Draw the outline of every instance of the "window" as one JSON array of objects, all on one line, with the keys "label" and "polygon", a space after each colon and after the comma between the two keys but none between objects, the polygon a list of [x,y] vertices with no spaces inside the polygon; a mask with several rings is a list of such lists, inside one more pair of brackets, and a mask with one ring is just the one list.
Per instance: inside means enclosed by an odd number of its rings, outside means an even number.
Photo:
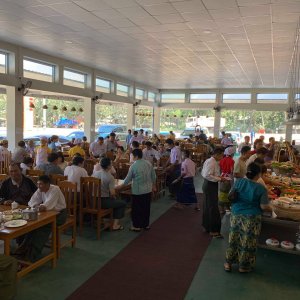
[{"label": "window", "polygon": [[78,71],[74,71],[69,69],[64,68],[64,83],[62,84],[66,85],[81,88],[85,88],[86,84],[86,79],[87,75]]},{"label": "window", "polygon": [[164,103],[184,103],[185,101],[185,95],[184,93],[182,94],[161,94],[161,102]]},{"label": "window", "polygon": [[135,98],[139,100],[144,100],[145,96],[145,91],[141,89],[138,89],[137,87],[136,91]]},{"label": "window", "polygon": [[7,54],[0,52],[0,73],[7,73]]},{"label": "window", "polygon": [[251,101],[251,95],[250,93],[248,94],[223,94],[223,103],[250,103]]},{"label": "window", "polygon": [[214,103],[216,100],[216,94],[190,94],[190,103]]},{"label": "window", "polygon": [[129,95],[129,87],[128,85],[120,84],[118,82],[117,86],[116,90],[117,88],[116,94],[120,96],[128,97]]},{"label": "window", "polygon": [[279,94],[257,94],[257,103],[273,103],[271,102],[278,103],[286,103],[288,99],[288,94],[286,93],[283,93]]},{"label": "window", "polygon": [[109,80],[104,79],[100,78],[97,77],[96,80],[96,91],[104,92],[107,93],[111,93],[111,81]]},{"label": "window", "polygon": [[55,66],[50,64],[38,61],[28,58],[24,58],[23,61],[23,76],[25,77],[43,81],[52,82],[53,82],[54,76]]},{"label": "window", "polygon": [[156,94],[152,92],[148,92],[148,101],[151,102],[155,102]]}]

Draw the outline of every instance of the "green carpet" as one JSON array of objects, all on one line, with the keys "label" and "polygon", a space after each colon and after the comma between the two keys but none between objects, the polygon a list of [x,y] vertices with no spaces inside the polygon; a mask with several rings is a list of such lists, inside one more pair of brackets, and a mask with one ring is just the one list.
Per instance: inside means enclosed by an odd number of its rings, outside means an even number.
[{"label": "green carpet", "polygon": [[228,220],[228,216],[223,226],[223,233],[227,237],[223,240],[212,240],[197,272],[194,278],[190,288],[185,298],[187,300],[200,300],[204,299],[217,300],[242,300],[263,300],[268,299],[277,300],[287,299],[292,300],[300,299],[300,256],[291,254],[279,253],[274,251],[258,249],[256,269],[253,273],[245,274],[239,274],[236,269],[230,273],[226,273],[223,268],[224,258],[227,245]]}]

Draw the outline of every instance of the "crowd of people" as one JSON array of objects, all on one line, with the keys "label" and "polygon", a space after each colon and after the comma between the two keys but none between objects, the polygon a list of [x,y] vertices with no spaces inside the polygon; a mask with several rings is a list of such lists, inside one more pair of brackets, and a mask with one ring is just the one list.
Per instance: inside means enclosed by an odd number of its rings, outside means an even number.
[{"label": "crowd of people", "polygon": [[[141,130],[137,131],[128,130],[125,147],[119,144],[113,131],[105,140],[101,137],[90,143],[85,139],[75,139],[70,142],[66,160],[58,141],[58,136],[52,136],[50,140],[45,137],[40,137],[40,144],[35,147],[33,141],[20,141],[12,152],[9,168],[9,178],[3,181],[0,188],[0,196],[3,205],[11,205],[13,201],[19,204],[37,208],[41,211],[54,210],[58,211],[57,224],[65,222],[67,215],[65,198],[59,188],[51,183],[49,175],[58,174],[66,176],[67,180],[77,184],[77,191],[80,192],[80,179],[89,175],[84,167],[85,159],[95,160],[92,176],[101,180],[101,208],[113,208],[113,218],[112,231],[124,230],[121,220],[124,216],[127,203],[124,199],[117,198],[115,185],[116,167],[120,162],[127,162],[130,166],[121,188],[131,183],[132,203],[132,223],[130,230],[137,232],[150,229],[150,210],[152,194],[157,191],[155,167],[162,168],[166,174],[166,182],[170,189],[170,196],[176,197],[175,209],[182,209],[190,205],[200,210],[195,190],[194,180],[197,173],[197,167],[191,156],[191,151],[183,148],[172,131],[168,137],[158,137],[155,133],[150,137]],[[194,147],[206,144],[208,157],[202,167],[204,202],[202,212],[202,225],[204,230],[214,238],[223,238],[221,231],[221,218],[227,212],[231,213],[229,244],[226,254],[225,270],[230,272],[233,264],[238,263],[240,272],[248,272],[253,269],[255,262],[256,241],[260,231],[262,210],[269,210],[268,197],[272,192],[266,188],[264,175],[276,148],[275,138],[270,138],[267,145],[262,136],[253,143],[253,150],[248,135],[236,150],[229,134],[224,133],[223,138],[217,143],[199,130],[184,143],[192,143]],[[45,226],[17,239],[18,246],[14,254],[19,258],[35,261],[41,257],[43,248],[49,238],[51,227]],[[37,169],[43,171],[43,175],[38,178],[37,185],[26,175],[29,169]],[[0,162],[9,154],[8,142],[4,140],[0,147]],[[178,188],[174,191],[172,187],[177,183]],[[235,153],[239,153],[239,157],[234,159]]]}]

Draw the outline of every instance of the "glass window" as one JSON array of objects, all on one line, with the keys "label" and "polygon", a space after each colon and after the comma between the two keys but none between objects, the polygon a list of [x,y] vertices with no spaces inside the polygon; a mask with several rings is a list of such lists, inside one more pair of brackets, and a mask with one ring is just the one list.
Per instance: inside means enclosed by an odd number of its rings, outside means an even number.
[{"label": "glass window", "polygon": [[96,91],[104,92],[106,93],[110,93],[111,91],[111,81],[109,80],[104,79],[100,78],[97,77],[96,80]]},{"label": "glass window", "polygon": [[7,73],[7,54],[3,53],[0,52],[0,73]]},{"label": "glass window", "polygon": [[185,101],[185,94],[183,93],[181,94],[161,94],[161,102],[164,103],[184,103]]},{"label": "glass window", "polygon": [[145,91],[141,89],[138,89],[137,87],[136,91],[135,98],[139,100],[144,100],[145,96]]},{"label": "glass window", "polygon": [[281,103],[279,102],[283,103],[287,102],[288,98],[288,94],[286,93],[282,93],[278,94],[257,94],[257,103],[268,103],[272,102]]},{"label": "glass window", "polygon": [[64,71],[64,85],[67,85],[80,88],[85,88],[86,84],[86,79],[87,75],[83,73],[76,71],[75,71],[68,69],[65,68]]},{"label": "glass window", "polygon": [[117,88],[116,94],[120,96],[128,97],[129,95],[129,87],[128,85],[120,84],[118,82],[117,86],[116,90]]},{"label": "glass window", "polygon": [[24,59],[23,60],[23,76],[25,77],[43,81],[52,82],[53,83],[55,66],[53,65],[34,60],[26,58]]},{"label": "glass window", "polygon": [[148,92],[148,101],[153,102],[155,102],[156,94],[152,92]]},{"label": "glass window", "polygon": [[250,103],[251,101],[251,95],[250,93],[248,94],[223,94],[223,103]]},{"label": "glass window", "polygon": [[190,103],[214,103],[216,100],[216,94],[190,94]]}]

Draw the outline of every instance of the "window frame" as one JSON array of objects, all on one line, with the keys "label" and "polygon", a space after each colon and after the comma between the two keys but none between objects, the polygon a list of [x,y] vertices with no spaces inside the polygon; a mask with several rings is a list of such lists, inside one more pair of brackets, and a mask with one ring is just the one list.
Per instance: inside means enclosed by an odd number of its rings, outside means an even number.
[{"label": "window frame", "polygon": [[[161,96],[161,103],[185,103],[185,99],[186,95],[185,93],[161,93],[160,98]],[[181,100],[180,98],[175,100],[174,102],[174,99],[167,100],[169,99],[163,99],[164,94],[165,95],[183,95],[183,99]]]},{"label": "window frame", "polygon": [[[285,104],[287,103],[289,98],[289,94],[287,93],[281,92],[283,93],[256,93],[256,100],[258,104],[279,104],[283,103]],[[259,94],[260,95],[286,95],[286,99],[270,99],[272,98],[266,99],[258,99]]]},{"label": "window frame", "polygon": [[[46,82],[54,83],[55,81],[55,76],[57,65],[53,63],[30,57],[26,56],[23,56],[23,76],[26,78],[35,79],[33,80],[38,80]],[[32,70],[26,70],[24,66],[24,61],[26,61],[37,64],[43,65],[47,67],[51,67],[52,69],[51,81],[41,79],[27,76],[26,77],[25,72],[31,73],[35,73],[41,75],[49,76],[50,78],[50,75],[44,73],[31,71]]]},{"label": "window frame", "polygon": [[[116,92],[115,90],[116,95],[123,97],[129,97],[130,95],[130,85],[124,83],[118,82],[116,84]],[[128,88],[127,95],[120,95],[119,92],[124,93],[126,93],[120,90],[118,90],[118,86],[124,86]]]},{"label": "window frame", "polygon": [[[232,104],[240,104],[238,103],[245,104],[243,103],[248,104],[252,103],[251,102],[251,100],[252,96],[251,93],[222,93],[222,103],[227,104],[225,103]],[[224,95],[248,95],[249,97],[249,99],[224,99]]]},{"label": "window frame", "polygon": [[[217,98],[217,94],[215,93],[189,93],[189,103],[215,103]],[[191,95],[214,95],[214,99],[192,99]]]},{"label": "window frame", "polygon": [[10,54],[4,51],[0,50],[0,56],[1,54],[4,55],[5,58],[4,71],[3,73],[0,72],[0,74],[4,74],[8,74],[9,64],[8,66],[9,60],[8,56],[10,56],[8,55]]},{"label": "window frame", "polygon": [[[145,100],[146,92],[147,91],[141,88],[135,88],[135,99],[138,100]],[[142,91],[142,95],[139,95],[137,98],[137,91]]]},{"label": "window frame", "polygon": [[[95,90],[99,92],[109,93],[113,93],[112,92],[113,81],[109,79],[97,76],[96,75],[95,82]],[[109,82],[109,90],[108,92],[97,88],[101,88],[101,86],[97,85],[97,79],[100,80],[104,81]],[[105,87],[102,88],[105,89]]]},{"label": "window frame", "polygon": [[[63,67],[63,72],[62,77],[63,81],[63,85],[69,86],[77,88],[81,88],[83,89],[87,87],[87,82],[88,74],[82,71],[67,67]],[[79,81],[66,78],[65,77],[65,71],[81,75],[85,76],[84,77],[84,82]],[[77,86],[68,84],[65,83],[65,80],[73,81],[83,85],[82,87]]]}]

